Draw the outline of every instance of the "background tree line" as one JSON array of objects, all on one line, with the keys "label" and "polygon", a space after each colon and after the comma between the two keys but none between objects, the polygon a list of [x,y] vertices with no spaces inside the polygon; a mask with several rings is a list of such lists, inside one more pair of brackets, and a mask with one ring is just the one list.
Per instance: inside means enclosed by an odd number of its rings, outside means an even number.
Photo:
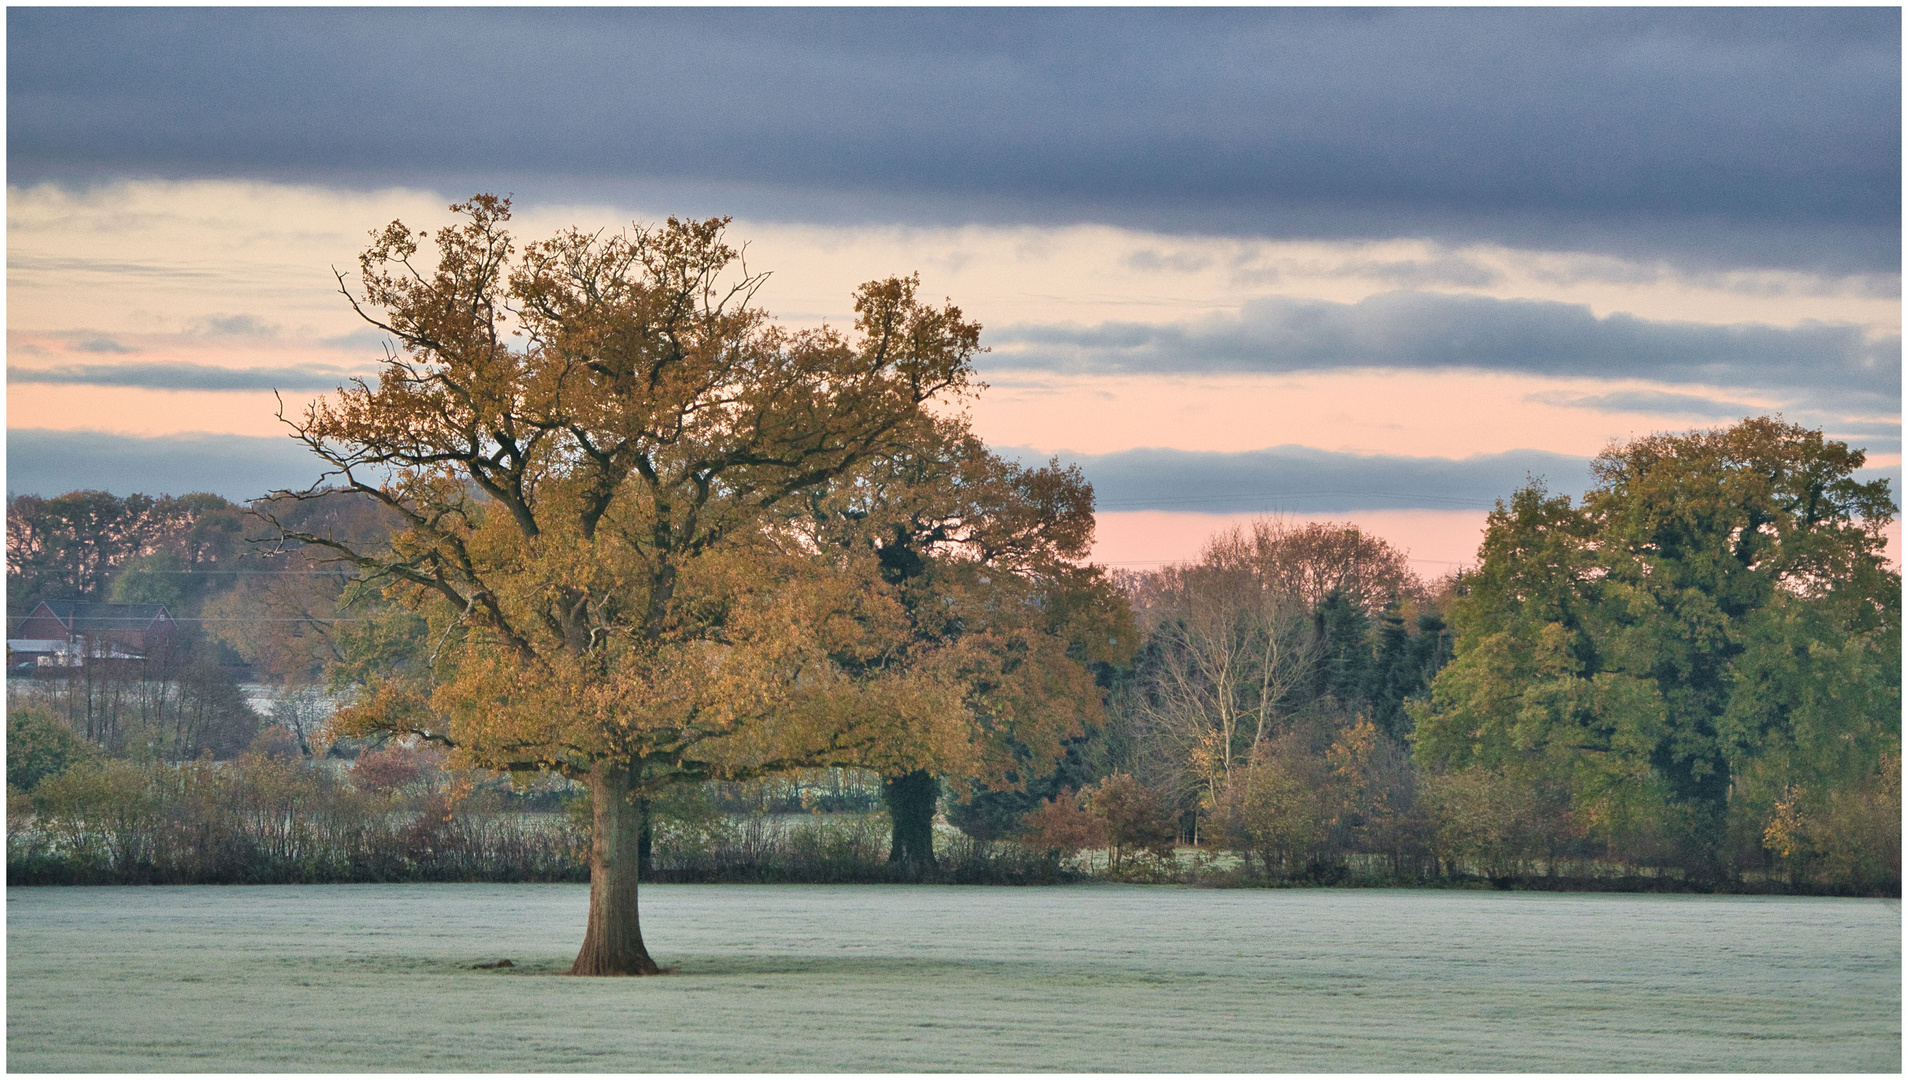
[{"label": "background tree line", "polygon": [[[708,783],[654,803],[644,873],[662,878],[888,880],[889,857],[919,879],[923,860],[965,880],[1053,880],[1081,871],[1140,878],[1286,881],[1649,878],[1724,889],[1771,877],[1811,889],[1889,892],[1899,888],[1899,576],[1880,556],[1880,526],[1892,513],[1885,490],[1853,481],[1854,453],[1801,428],[1757,420],[1734,428],[1617,447],[1598,464],[1607,484],[1579,503],[1528,485],[1492,513],[1478,568],[1431,583],[1415,578],[1400,551],[1347,525],[1264,521],[1214,537],[1198,562],[1117,578],[1139,645],[1124,662],[1100,661],[1093,694],[1105,703],[1095,721],[1059,743],[1052,769],[1002,787],[979,777],[930,777],[929,814],[942,813],[911,852],[894,842],[893,783],[874,771],[832,770],[829,788]],[[206,580],[213,610],[270,612],[283,621],[236,624],[219,639],[277,678],[321,692],[424,664],[424,624],[333,571]],[[70,688],[17,696],[10,709],[9,785],[18,796],[74,764],[94,768],[108,755],[151,764],[194,757],[184,737],[165,754],[73,720]],[[813,809],[844,812],[827,843],[814,833],[790,849],[769,814]],[[257,719],[254,727],[309,754],[317,727]],[[578,789],[560,786],[541,806],[580,802]],[[845,822],[888,809],[875,834]],[[836,855],[795,870],[800,847]],[[1009,873],[998,860],[1010,848],[1031,861]],[[294,547],[269,558],[323,566]],[[1694,508],[1676,488],[1712,496]],[[69,791],[46,805],[82,806]],[[229,759],[239,747],[200,746]]]}]

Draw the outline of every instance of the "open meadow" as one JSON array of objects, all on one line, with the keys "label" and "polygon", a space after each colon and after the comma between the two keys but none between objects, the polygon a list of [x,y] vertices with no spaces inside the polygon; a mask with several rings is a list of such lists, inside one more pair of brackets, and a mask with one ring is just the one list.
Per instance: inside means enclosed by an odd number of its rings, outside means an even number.
[{"label": "open meadow", "polygon": [[[16,1071],[914,1071],[1123,1070],[1144,1071],[1898,1071],[1901,1067],[1901,920],[1898,902],[1846,899],[1377,890],[1209,890],[1101,885],[1015,889],[932,886],[645,886],[644,936],[670,976],[650,979],[563,978],[580,939],[588,897],[585,885],[440,885],[8,889],[7,1068]],[[476,971],[470,965],[502,957],[514,968]]]}]

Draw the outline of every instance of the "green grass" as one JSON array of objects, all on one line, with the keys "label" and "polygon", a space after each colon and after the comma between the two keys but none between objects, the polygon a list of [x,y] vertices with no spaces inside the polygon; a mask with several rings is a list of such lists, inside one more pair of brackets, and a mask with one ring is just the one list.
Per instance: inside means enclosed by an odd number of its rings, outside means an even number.
[{"label": "green grass", "polygon": [[[325,886],[8,889],[8,1067],[14,1071],[498,1071],[1541,1070],[1596,1071],[1899,1071],[1901,1064],[1901,922],[1898,904],[1871,900],[1382,890],[1205,890],[1101,885],[1018,889],[933,886],[646,886],[644,927],[653,955],[677,973],[658,979],[584,980],[561,977],[579,940],[588,894],[576,885]],[[517,967],[478,972],[467,965],[503,957]]]}]

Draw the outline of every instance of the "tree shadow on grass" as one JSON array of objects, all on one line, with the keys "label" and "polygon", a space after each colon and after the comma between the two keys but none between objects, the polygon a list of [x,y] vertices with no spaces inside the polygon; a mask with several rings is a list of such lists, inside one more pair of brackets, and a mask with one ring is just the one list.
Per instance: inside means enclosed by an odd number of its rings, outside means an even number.
[{"label": "tree shadow on grass", "polygon": [[[772,978],[785,987],[810,979],[850,979],[903,982],[942,982],[953,980],[1063,986],[1154,985],[1206,980],[1206,973],[1167,972],[1132,968],[1116,964],[1075,967],[1034,959],[982,958],[968,959],[928,956],[865,955],[850,947],[839,954],[693,954],[671,957],[660,973],[668,982],[699,990],[734,989],[734,980]],[[415,956],[353,957],[328,962],[362,974],[391,975],[458,975],[474,979],[538,977],[569,977],[573,958],[567,955],[514,956],[512,966],[503,968],[474,967],[482,958],[471,959]]]},{"label": "tree shadow on grass", "polygon": [[[771,956],[751,955],[694,955],[676,958],[664,965],[662,975],[673,981],[722,983],[736,978],[801,976],[915,979],[939,979],[953,976],[990,977],[1032,966],[1008,960],[964,961],[950,959],[849,955],[840,956],[808,955]],[[446,968],[476,977],[569,976],[570,959],[534,958],[517,960],[511,969],[472,970],[467,962]]]},{"label": "tree shadow on grass", "polygon": [[960,973],[978,974],[1002,970],[1014,965],[1004,961],[964,961],[946,958],[922,957],[867,956],[844,950],[842,955],[809,954],[774,956],[751,955],[695,956],[681,959],[673,966],[681,975],[719,978],[758,975],[857,975],[938,977]]}]

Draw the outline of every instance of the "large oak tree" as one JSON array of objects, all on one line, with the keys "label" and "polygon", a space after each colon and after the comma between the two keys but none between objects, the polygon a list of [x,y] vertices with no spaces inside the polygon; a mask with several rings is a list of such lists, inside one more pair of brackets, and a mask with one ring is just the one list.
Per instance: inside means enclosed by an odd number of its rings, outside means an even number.
[{"label": "large oak tree", "polygon": [[854,332],[784,330],[752,303],[763,277],[747,273],[719,221],[677,222],[616,235],[570,231],[518,249],[507,229],[508,200],[482,195],[453,208],[463,220],[426,235],[396,222],[372,235],[350,303],[395,343],[375,381],[358,381],[291,422],[297,436],[332,467],[304,499],[338,486],[377,499],[404,522],[390,545],[374,548],[287,526],[289,538],[330,548],[429,619],[432,650],[423,677],[380,681],[341,720],[347,733],[412,733],[446,744],[468,766],[559,772],[588,781],[595,813],[589,922],[573,974],[654,973],[638,923],[636,874],[642,798],[666,785],[881,756],[960,757],[968,736],[960,689],[936,666],[881,663],[910,638],[907,613],[883,585],[874,553],[813,544],[784,511],[862,463],[904,453],[933,434],[929,404],[967,394],[979,330],[954,307],[920,303],[914,279],[892,278],[858,290]]}]

